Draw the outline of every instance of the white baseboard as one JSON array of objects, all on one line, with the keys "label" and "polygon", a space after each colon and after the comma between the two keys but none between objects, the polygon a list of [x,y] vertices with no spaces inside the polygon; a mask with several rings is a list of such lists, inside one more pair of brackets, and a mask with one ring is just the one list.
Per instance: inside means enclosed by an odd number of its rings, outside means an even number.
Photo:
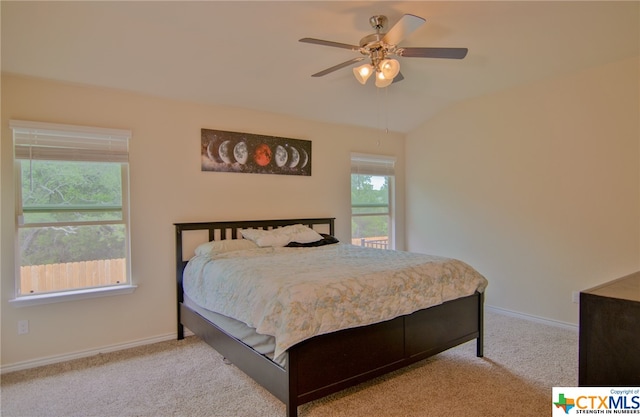
[{"label": "white baseboard", "polygon": [[493,306],[485,305],[485,310],[492,312],[522,319],[556,327],[559,327],[568,330],[574,331],[578,332],[578,325],[576,324],[569,323],[550,319],[524,313],[514,311]]},{"label": "white baseboard", "polygon": [[[60,355],[53,356],[20,362],[0,367],[0,374],[29,369],[42,366],[93,356],[98,354],[112,352],[136,347],[176,339],[176,333],[172,333],[124,343],[105,346],[100,348]],[[185,328],[185,336],[193,335],[192,332]]]},{"label": "white baseboard", "polygon": [[[171,333],[150,338],[119,344],[105,346],[100,348],[49,357],[15,363],[0,367],[0,374],[29,369],[42,366],[93,356],[102,353],[107,353],[136,347],[176,339],[176,333]],[[496,313],[563,328],[568,330],[577,331],[579,326],[573,324],[549,319],[505,309],[493,306],[485,305],[486,310]],[[194,334],[189,329],[185,328],[185,336],[190,336]]]}]

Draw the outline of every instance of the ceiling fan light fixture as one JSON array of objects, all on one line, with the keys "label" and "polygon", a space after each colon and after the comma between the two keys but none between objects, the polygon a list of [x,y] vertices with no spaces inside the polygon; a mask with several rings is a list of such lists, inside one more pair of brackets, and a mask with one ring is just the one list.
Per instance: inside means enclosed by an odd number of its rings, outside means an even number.
[{"label": "ceiling fan light fixture", "polygon": [[353,72],[355,77],[360,83],[364,85],[373,72],[373,67],[369,64],[365,64],[360,66],[353,69]]},{"label": "ceiling fan light fixture", "polygon": [[380,69],[385,78],[392,80],[397,76],[400,70],[400,65],[398,61],[394,59],[385,59],[380,62]]},{"label": "ceiling fan light fixture", "polygon": [[378,15],[372,16],[369,21],[375,33],[364,36],[357,45],[312,38],[303,38],[298,40],[302,42],[344,49],[359,53],[366,57],[358,57],[326,69],[312,75],[312,77],[320,77],[354,64],[369,57],[371,63],[352,69],[357,81],[364,85],[372,74],[376,72],[376,79],[375,83],[377,87],[385,87],[394,82],[402,81],[404,77],[400,72],[400,63],[395,59],[388,58],[391,56],[399,56],[409,58],[429,58],[462,59],[467,55],[468,48],[430,47],[403,47],[398,44],[425,23],[425,19],[411,14],[404,14],[390,29],[386,28],[388,20],[384,15]]},{"label": "ceiling fan light fixture", "polygon": [[376,79],[375,83],[376,87],[381,88],[387,87],[388,86],[393,82],[393,78],[387,78],[382,71],[380,71],[376,73]]}]

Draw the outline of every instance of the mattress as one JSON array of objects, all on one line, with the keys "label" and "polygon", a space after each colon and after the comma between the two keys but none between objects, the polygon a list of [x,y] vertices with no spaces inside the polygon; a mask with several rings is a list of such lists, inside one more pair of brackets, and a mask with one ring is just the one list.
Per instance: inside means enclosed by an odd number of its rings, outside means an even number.
[{"label": "mattress", "polygon": [[400,251],[380,250],[340,243],[314,248],[300,248],[272,247],[234,251],[192,258],[186,266],[183,277],[184,292],[194,302],[205,309],[238,320],[262,335],[273,336],[275,340],[274,356],[278,362],[290,346],[317,335],[381,322],[484,290],[488,283],[482,275],[464,262],[454,259]]},{"label": "mattress", "polygon": [[[192,300],[185,293],[183,303],[188,307],[202,316],[214,324],[223,331],[256,351],[274,361],[275,342],[275,337],[257,333],[255,329],[242,322],[215,312],[206,309]],[[275,361],[278,365],[284,367],[286,363],[286,355],[281,355],[279,361]]]}]

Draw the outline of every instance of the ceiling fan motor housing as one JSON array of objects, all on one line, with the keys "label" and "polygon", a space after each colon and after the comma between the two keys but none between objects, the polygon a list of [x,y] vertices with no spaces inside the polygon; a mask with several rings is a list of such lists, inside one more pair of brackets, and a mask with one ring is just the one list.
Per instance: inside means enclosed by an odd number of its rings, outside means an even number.
[{"label": "ceiling fan motor housing", "polygon": [[375,15],[370,18],[369,21],[372,27],[377,33],[371,34],[366,36],[361,39],[359,45],[361,49],[360,52],[367,55],[372,51],[378,49],[383,48],[386,46],[382,40],[386,33],[382,33],[382,29],[384,28],[388,21],[387,17],[383,15]]},{"label": "ceiling fan motor housing", "polygon": [[369,20],[370,23],[373,29],[379,32],[383,29],[386,25],[388,21],[387,17],[383,15],[373,15]]},{"label": "ceiling fan motor housing", "polygon": [[383,33],[377,33],[369,35],[364,37],[360,40],[360,44],[359,44],[362,49],[375,49],[376,47],[380,47],[382,43],[382,39],[385,34]]}]

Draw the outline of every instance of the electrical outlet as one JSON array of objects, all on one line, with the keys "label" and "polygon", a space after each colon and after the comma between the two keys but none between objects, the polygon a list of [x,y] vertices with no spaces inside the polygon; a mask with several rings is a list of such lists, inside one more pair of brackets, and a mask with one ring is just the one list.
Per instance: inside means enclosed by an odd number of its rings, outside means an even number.
[{"label": "electrical outlet", "polygon": [[572,302],[575,303],[579,303],[579,291],[572,291]]},{"label": "electrical outlet", "polygon": [[18,333],[19,335],[26,334],[29,332],[29,324],[28,320],[19,320],[18,323]]}]

